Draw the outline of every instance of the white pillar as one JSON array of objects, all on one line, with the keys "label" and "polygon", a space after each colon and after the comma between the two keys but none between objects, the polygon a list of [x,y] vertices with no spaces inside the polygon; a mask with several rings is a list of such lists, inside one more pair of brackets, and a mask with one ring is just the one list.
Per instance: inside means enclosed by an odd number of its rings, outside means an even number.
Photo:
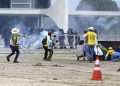
[{"label": "white pillar", "polygon": [[53,4],[55,5],[53,5],[49,8],[47,9],[49,10],[42,10],[42,14],[43,13],[51,17],[55,22],[58,26],[59,27],[63,29],[65,33],[67,32],[68,28],[68,5],[66,4],[68,4],[67,0],[55,0],[57,1]]}]

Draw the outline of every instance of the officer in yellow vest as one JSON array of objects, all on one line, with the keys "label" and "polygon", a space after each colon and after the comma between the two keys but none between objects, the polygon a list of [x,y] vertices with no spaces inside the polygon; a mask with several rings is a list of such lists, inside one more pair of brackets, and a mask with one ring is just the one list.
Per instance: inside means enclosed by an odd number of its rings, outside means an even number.
[{"label": "officer in yellow vest", "polygon": [[105,57],[105,60],[111,60],[111,58],[114,52],[115,52],[113,48],[111,47],[109,47],[107,53]]},{"label": "officer in yellow vest", "polygon": [[115,51],[112,47],[109,47],[107,53],[105,57],[105,60],[111,60],[112,62],[119,61],[120,61],[120,52]]},{"label": "officer in yellow vest", "polygon": [[90,27],[89,26],[88,31],[84,36],[84,37],[86,41],[86,43],[88,47],[86,54],[88,58],[88,59],[90,62],[93,61],[94,56],[95,52],[94,51],[94,47],[97,43],[97,35],[94,30],[96,29],[94,27]]},{"label": "officer in yellow vest", "polygon": [[19,48],[19,29],[17,28],[13,28],[11,31],[12,35],[11,36],[10,42],[10,46],[12,53],[9,54],[6,59],[7,59],[8,62],[10,62],[10,57],[15,54],[16,51],[16,55],[13,62],[16,63],[18,63],[18,57],[20,53]]}]

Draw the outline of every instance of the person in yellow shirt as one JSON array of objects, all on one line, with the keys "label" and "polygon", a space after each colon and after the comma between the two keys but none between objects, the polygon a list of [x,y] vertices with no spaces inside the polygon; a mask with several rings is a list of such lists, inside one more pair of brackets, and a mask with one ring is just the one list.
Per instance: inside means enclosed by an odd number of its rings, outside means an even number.
[{"label": "person in yellow shirt", "polygon": [[106,55],[105,56],[105,60],[111,60],[112,54],[113,56],[114,51],[112,47],[109,47]]},{"label": "person in yellow shirt", "polygon": [[94,30],[96,29],[94,27],[90,27],[89,26],[88,31],[84,36],[84,37],[86,41],[86,45],[87,43],[88,49],[86,54],[88,58],[88,59],[90,62],[93,61],[94,56],[95,52],[94,51],[94,47],[97,43],[97,35]]},{"label": "person in yellow shirt", "polygon": [[115,51],[111,46],[110,48],[109,46],[108,51],[105,57],[105,60],[109,60],[113,62],[118,61],[120,61],[120,52]]},{"label": "person in yellow shirt", "polygon": [[87,44],[90,45],[95,45],[96,43],[96,33],[90,30],[86,33],[87,37]]}]

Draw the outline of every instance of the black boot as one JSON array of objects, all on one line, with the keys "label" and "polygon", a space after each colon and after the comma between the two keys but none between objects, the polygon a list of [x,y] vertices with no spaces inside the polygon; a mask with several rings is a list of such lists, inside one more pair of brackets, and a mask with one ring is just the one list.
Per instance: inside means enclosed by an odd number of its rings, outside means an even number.
[{"label": "black boot", "polygon": [[77,56],[77,61],[79,61],[79,56]]},{"label": "black boot", "polygon": [[116,71],[119,72],[120,72],[120,68]]},{"label": "black boot", "polygon": [[7,56],[6,58],[9,63],[10,61],[10,57]]},{"label": "black boot", "polygon": [[13,63],[20,63],[17,61],[13,61]]}]

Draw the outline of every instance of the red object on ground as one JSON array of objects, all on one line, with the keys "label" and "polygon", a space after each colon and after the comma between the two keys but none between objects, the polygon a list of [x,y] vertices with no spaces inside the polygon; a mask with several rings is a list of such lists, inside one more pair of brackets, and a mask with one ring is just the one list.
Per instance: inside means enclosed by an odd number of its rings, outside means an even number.
[{"label": "red object on ground", "polygon": [[95,80],[102,80],[102,74],[100,66],[100,61],[98,55],[95,62],[95,65],[93,71],[92,78],[90,79]]}]

